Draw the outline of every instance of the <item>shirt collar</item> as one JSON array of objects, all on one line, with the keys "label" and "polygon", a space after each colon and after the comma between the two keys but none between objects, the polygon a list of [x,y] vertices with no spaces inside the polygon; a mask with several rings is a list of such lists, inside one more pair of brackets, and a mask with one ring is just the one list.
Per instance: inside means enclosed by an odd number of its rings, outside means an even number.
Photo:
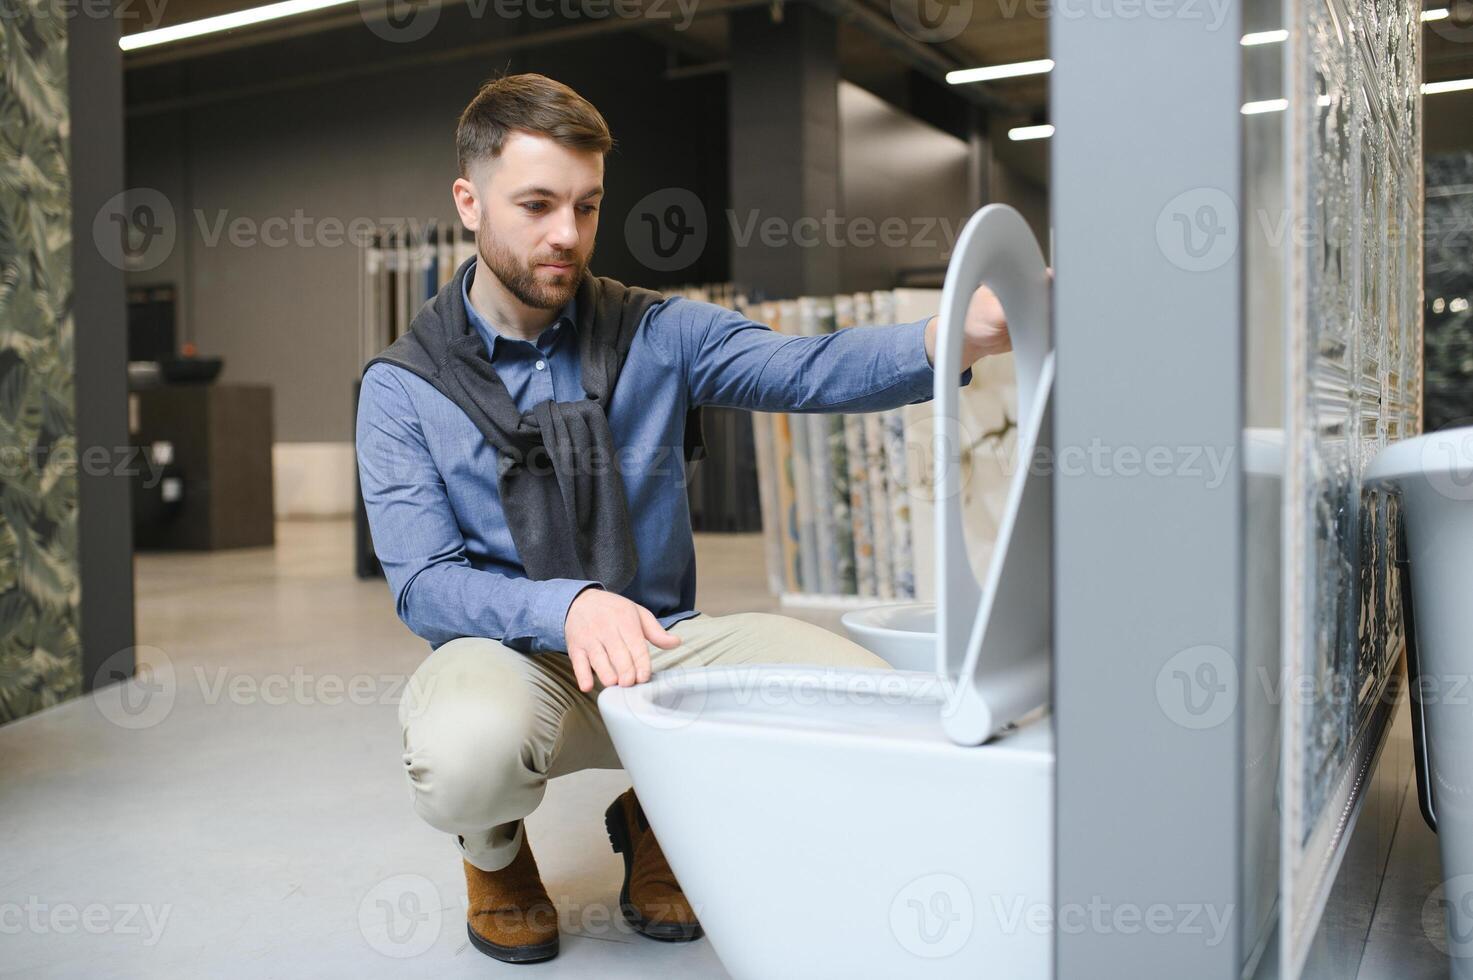
[{"label": "shirt collar", "polygon": [[[501,347],[508,344],[525,343],[519,339],[503,336],[493,327],[470,302],[469,290],[477,265],[472,263],[462,282],[462,297],[468,319],[487,342],[490,359],[494,362]],[[537,340],[545,342],[546,348],[550,349],[561,334],[570,330],[575,322],[576,296],[567,302],[553,322]]]}]

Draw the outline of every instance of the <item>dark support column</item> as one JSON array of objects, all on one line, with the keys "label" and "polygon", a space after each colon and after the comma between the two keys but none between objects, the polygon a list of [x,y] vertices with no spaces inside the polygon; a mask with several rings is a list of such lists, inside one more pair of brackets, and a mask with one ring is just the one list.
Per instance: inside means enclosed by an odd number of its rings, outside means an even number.
[{"label": "dark support column", "polygon": [[[732,280],[768,299],[838,293],[840,250],[824,246],[823,220],[840,213],[837,24],[828,14],[808,5],[789,4],[780,8],[782,20],[775,23],[767,6],[731,13],[730,123],[732,214],[727,231],[732,237]],[[776,218],[773,226],[764,242],[763,222]]]},{"label": "dark support column", "polygon": [[969,106],[968,145],[968,173],[969,211],[974,212],[985,204],[990,202],[991,160],[991,148],[988,138],[988,120],[979,106]]},{"label": "dark support column", "polygon": [[[116,17],[76,16],[69,20],[68,57],[72,183],[76,421],[78,460],[78,544],[83,690],[131,675],[135,666],[130,652],[108,663],[107,676],[98,676],[99,667],[113,655],[133,648],[135,638],[130,477],[116,474],[120,463],[133,464],[125,449],[129,442],[126,380],[127,336],[124,272],[102,256],[93,239],[93,220],[106,201],[124,189],[124,160],[121,53],[118,47],[119,21]],[[87,465],[88,450],[107,461],[106,466]]]}]

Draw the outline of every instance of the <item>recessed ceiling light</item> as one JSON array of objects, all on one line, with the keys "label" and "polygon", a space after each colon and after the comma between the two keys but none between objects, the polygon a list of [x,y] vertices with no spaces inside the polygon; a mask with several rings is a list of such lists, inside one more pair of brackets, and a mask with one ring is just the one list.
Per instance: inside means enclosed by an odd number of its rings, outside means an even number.
[{"label": "recessed ceiling light", "polygon": [[357,2],[357,0],[286,0],[280,2],[123,36],[119,40],[119,48],[128,51],[193,38]]},{"label": "recessed ceiling light", "polygon": [[1048,73],[1054,66],[1054,61],[1050,59],[1030,61],[949,71],[946,75],[946,81],[951,84],[961,84]]},{"label": "recessed ceiling light", "polygon": [[1015,141],[1022,141],[1048,138],[1053,135],[1055,127],[1051,124],[1038,125],[1012,128],[1008,132],[1009,139]]},{"label": "recessed ceiling light", "polygon": [[1473,89],[1473,78],[1458,79],[1426,83],[1421,84],[1421,91],[1424,95],[1435,94]]}]

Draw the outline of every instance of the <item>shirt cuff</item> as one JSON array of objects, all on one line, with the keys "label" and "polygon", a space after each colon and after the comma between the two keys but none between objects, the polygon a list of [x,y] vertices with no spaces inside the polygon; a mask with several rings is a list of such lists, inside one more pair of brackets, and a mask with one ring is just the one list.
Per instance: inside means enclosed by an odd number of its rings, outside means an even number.
[{"label": "shirt cuff", "polygon": [[[892,348],[897,369],[902,377],[911,383],[916,398],[923,399],[933,397],[935,384],[934,369],[927,357],[925,349],[925,328],[931,316],[920,320],[900,325],[894,328],[899,334],[897,342]],[[960,386],[964,387],[971,383],[973,368],[969,366],[960,375]]]},{"label": "shirt cuff", "polygon": [[548,579],[540,582],[540,594],[532,611],[533,624],[536,631],[535,645],[538,650],[567,652],[565,625],[568,609],[576,597],[588,588],[605,588],[601,582],[589,580],[559,579]]}]

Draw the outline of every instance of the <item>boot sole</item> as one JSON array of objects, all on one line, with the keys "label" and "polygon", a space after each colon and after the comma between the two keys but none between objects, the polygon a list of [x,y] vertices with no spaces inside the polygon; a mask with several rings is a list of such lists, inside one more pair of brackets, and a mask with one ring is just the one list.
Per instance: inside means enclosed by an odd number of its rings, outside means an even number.
[{"label": "boot sole", "polygon": [[629,900],[628,891],[632,870],[633,852],[623,808],[617,799],[606,809],[605,824],[613,851],[622,855],[624,863],[624,876],[619,898],[621,916],[639,933],[649,938],[664,942],[688,942],[701,938],[704,934],[699,922],[687,924],[647,920]]},{"label": "boot sole", "polygon": [[540,962],[558,956],[560,945],[559,937],[555,936],[550,940],[542,943],[517,946],[505,946],[492,942],[477,934],[468,922],[467,931],[471,943],[477,950],[499,961],[516,964]]}]

